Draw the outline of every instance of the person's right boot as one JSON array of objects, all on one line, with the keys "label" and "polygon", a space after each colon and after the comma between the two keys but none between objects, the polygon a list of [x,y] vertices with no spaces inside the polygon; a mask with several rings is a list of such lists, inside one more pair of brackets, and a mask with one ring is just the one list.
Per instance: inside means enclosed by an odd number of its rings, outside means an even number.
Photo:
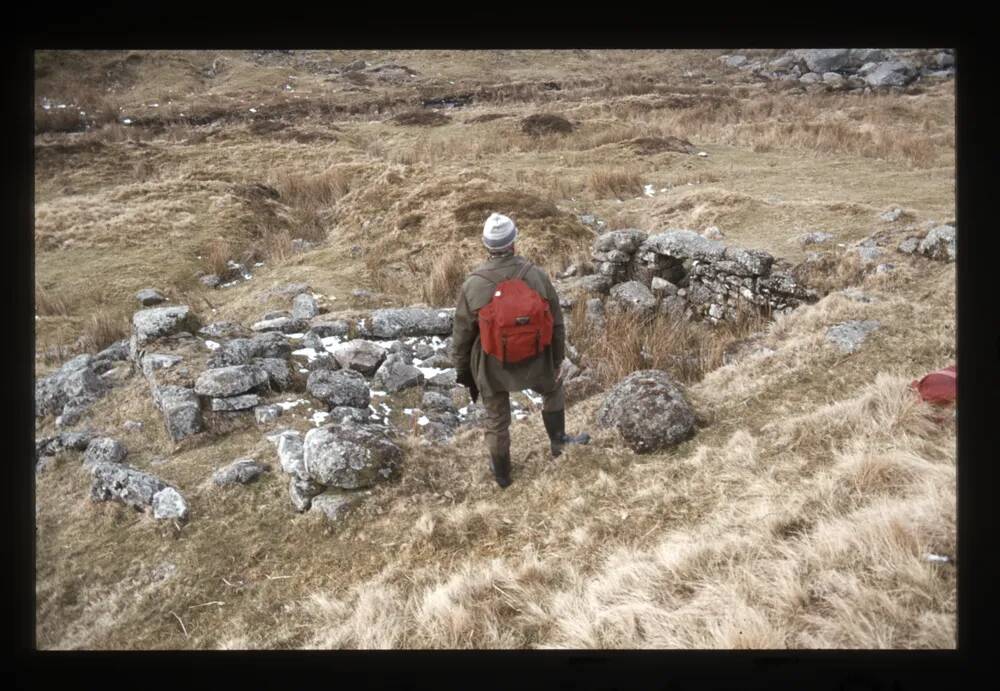
[{"label": "person's right boot", "polygon": [[550,447],[553,457],[557,457],[562,453],[564,444],[587,444],[590,440],[590,435],[586,433],[582,433],[578,435],[567,435],[565,432],[565,410],[542,412],[545,428],[550,440]]},{"label": "person's right boot", "polygon": [[498,485],[504,489],[512,483],[511,474],[511,466],[509,452],[505,453],[495,453],[491,452],[490,468]]}]

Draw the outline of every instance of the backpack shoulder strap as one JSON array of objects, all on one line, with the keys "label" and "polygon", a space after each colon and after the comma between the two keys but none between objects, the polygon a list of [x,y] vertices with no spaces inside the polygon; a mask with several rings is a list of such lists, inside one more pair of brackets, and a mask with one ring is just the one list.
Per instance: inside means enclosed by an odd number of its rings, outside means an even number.
[{"label": "backpack shoulder strap", "polygon": [[525,261],[524,265],[520,268],[518,272],[516,273],[515,278],[520,280],[524,278],[528,271],[532,268],[533,264],[529,261]]}]

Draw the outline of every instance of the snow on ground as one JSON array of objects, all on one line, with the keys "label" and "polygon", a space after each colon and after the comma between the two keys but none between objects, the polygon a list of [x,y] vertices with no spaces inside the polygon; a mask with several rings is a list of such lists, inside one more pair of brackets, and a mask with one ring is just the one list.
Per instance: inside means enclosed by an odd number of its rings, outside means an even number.
[{"label": "snow on ground", "polygon": [[218,349],[222,346],[220,344],[214,341],[210,340],[205,340],[204,343],[208,349],[213,351]]}]

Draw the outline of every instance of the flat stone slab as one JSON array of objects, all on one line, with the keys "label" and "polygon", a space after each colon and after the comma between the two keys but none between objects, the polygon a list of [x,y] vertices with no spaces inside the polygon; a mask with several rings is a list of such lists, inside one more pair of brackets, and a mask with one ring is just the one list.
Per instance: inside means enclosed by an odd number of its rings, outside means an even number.
[{"label": "flat stone slab", "polygon": [[196,381],[194,389],[198,395],[216,397],[227,397],[242,394],[267,385],[269,380],[267,372],[260,367],[253,365],[239,365],[205,370]]},{"label": "flat stone slab", "polygon": [[248,410],[259,405],[261,401],[260,396],[253,394],[242,395],[223,398],[212,398],[210,404],[212,410],[218,412],[223,412]]},{"label": "flat stone slab", "polygon": [[407,308],[388,308],[375,310],[358,326],[364,335],[382,339],[392,339],[410,336],[431,336],[435,335],[446,336],[452,333],[454,314],[454,308],[429,308],[409,307]]},{"label": "flat stone slab", "polygon": [[861,321],[853,320],[835,325],[827,329],[825,336],[826,340],[836,346],[841,352],[848,353],[856,352],[861,346],[870,334],[878,330],[881,326],[880,322],[872,320]]}]

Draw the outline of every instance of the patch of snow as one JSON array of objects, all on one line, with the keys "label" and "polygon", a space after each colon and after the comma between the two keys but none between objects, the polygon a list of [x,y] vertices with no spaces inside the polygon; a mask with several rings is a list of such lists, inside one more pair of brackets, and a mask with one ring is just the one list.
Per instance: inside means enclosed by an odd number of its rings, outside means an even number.
[{"label": "patch of snow", "polygon": [[329,352],[334,352],[330,349],[338,345],[342,342],[341,337],[337,336],[331,336],[320,339],[325,349]]},{"label": "patch of snow", "polygon": [[387,396],[387,392],[374,390],[370,390],[370,395],[373,396],[377,396],[382,397]]},{"label": "patch of snow", "polygon": [[519,411],[516,411],[514,414],[515,419],[518,420],[522,420],[529,416],[527,414]]},{"label": "patch of snow", "polygon": [[429,367],[417,367],[418,370],[424,375],[425,379],[429,379],[447,370],[445,369]]},{"label": "patch of snow", "polygon": [[132,124],[132,120],[130,118],[126,118],[122,120],[122,122],[123,124],[128,125]]},{"label": "patch of snow", "polygon": [[422,416],[417,420],[417,424],[421,426],[424,426],[430,423],[429,419],[426,416]]},{"label": "patch of snow", "polygon": [[408,415],[412,415],[414,411],[413,410],[412,408],[404,408],[403,411],[404,414]]},{"label": "patch of snow", "polygon": [[316,411],[310,419],[317,426],[322,425],[329,416],[329,412],[320,411]]},{"label": "patch of snow", "polygon": [[650,197],[654,196],[655,192],[655,187],[651,184],[645,184],[643,190],[645,195]]},{"label": "patch of snow", "polygon": [[699,158],[700,157],[708,157],[708,153],[703,151],[702,151],[698,153]]},{"label": "patch of snow", "polygon": [[292,352],[292,355],[304,356],[311,362],[316,359],[317,355],[316,351],[312,348],[302,348]]},{"label": "patch of snow", "polygon": [[204,345],[210,350],[216,350],[222,346],[218,343],[210,340],[205,340]]},{"label": "patch of snow", "polygon": [[287,411],[301,404],[308,404],[310,401],[303,399],[299,399],[294,401],[280,401],[275,404],[276,405]]},{"label": "patch of snow", "polygon": [[468,406],[463,406],[462,408],[458,410],[458,413],[463,416],[468,414]]},{"label": "patch of snow", "polygon": [[524,391],[525,396],[534,404],[539,405],[543,403],[543,397],[529,389]]},{"label": "patch of snow", "polygon": [[386,403],[382,402],[384,403],[380,403],[380,408],[381,408],[383,412],[387,414],[391,412],[391,409]]},{"label": "patch of snow", "polygon": [[299,373],[308,373],[308,369],[304,368],[299,368]]},{"label": "patch of snow", "polygon": [[257,112],[256,108],[250,108],[248,112],[255,113]]},{"label": "patch of snow", "polygon": [[305,333],[293,333],[291,334],[286,334],[286,338],[296,340],[300,340],[304,337]]},{"label": "patch of snow", "polygon": [[237,284],[239,282],[234,280],[230,282],[222,284],[218,287],[222,288],[226,288],[231,287]]},{"label": "patch of snow", "polygon": [[322,294],[316,293],[311,293],[311,296],[315,299],[320,299],[324,297]]},{"label": "patch of snow", "polygon": [[254,265],[254,267],[259,267],[264,266],[264,263],[262,262],[256,262]]},{"label": "patch of snow", "polygon": [[155,108],[158,108],[159,106],[159,104],[157,103],[152,103],[151,106]]}]

